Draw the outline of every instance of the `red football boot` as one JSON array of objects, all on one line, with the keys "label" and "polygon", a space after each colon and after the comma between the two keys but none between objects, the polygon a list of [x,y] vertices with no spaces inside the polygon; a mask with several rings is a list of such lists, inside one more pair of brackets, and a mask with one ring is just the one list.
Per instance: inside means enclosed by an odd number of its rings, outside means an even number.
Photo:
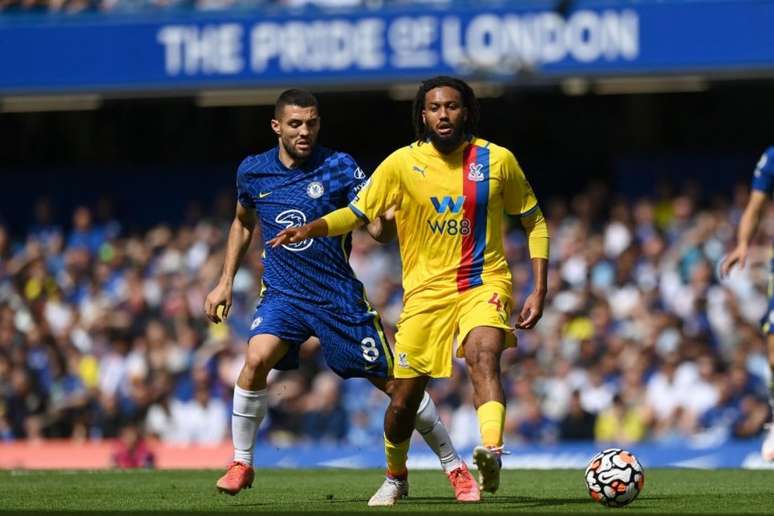
[{"label": "red football boot", "polygon": [[456,500],[460,502],[476,502],[480,501],[480,493],[478,484],[475,480],[464,463],[461,466],[449,472],[447,475],[455,493]]},{"label": "red football boot", "polygon": [[235,461],[229,465],[225,474],[217,481],[216,486],[220,492],[223,492],[233,496],[243,489],[247,488],[251,488],[254,478],[254,471],[252,467],[241,462]]}]

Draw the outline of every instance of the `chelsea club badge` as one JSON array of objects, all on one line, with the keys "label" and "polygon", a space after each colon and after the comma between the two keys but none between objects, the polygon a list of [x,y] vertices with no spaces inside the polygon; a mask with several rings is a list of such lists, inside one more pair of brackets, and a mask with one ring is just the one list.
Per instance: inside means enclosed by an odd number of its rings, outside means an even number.
[{"label": "chelsea club badge", "polygon": [[324,188],[321,182],[315,181],[308,185],[307,189],[307,193],[310,198],[316,199],[321,197],[324,193]]}]

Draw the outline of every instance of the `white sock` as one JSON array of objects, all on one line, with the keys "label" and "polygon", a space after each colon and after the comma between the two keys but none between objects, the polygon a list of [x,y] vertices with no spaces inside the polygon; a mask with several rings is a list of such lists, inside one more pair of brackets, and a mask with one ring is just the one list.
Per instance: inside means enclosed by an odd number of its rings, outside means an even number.
[{"label": "white sock", "polygon": [[266,389],[258,391],[245,390],[235,384],[234,390],[232,420],[232,438],[234,449],[234,460],[252,465],[254,448],[257,431],[266,413],[267,408]]},{"label": "white sock", "polygon": [[421,434],[425,441],[431,448],[439,458],[443,469],[447,473],[461,466],[463,463],[452,443],[451,439],[447,430],[438,416],[435,404],[427,392],[425,392],[416,415],[415,422],[415,429]]}]

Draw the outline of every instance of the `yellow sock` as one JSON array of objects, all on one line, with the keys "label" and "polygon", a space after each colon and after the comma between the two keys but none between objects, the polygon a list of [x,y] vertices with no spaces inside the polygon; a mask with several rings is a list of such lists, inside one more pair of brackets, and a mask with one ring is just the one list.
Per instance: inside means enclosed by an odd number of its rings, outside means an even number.
[{"label": "yellow sock", "polygon": [[387,463],[387,472],[390,477],[403,477],[407,475],[407,470],[406,465],[410,439],[408,439],[398,444],[393,443],[384,436],[385,452]]},{"label": "yellow sock", "polygon": [[505,414],[505,406],[501,403],[497,401],[490,401],[483,404],[477,409],[477,413],[479,421],[482,444],[488,447],[500,447],[503,443],[503,434]]}]

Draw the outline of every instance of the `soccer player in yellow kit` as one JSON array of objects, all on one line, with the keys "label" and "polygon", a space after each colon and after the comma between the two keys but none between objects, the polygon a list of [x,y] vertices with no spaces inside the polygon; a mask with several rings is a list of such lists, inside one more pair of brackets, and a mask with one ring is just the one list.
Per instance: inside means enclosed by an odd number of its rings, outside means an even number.
[{"label": "soccer player in yellow kit", "polygon": [[482,442],[473,452],[483,491],[495,492],[499,486],[505,412],[505,400],[500,377],[500,355],[505,348],[516,345],[510,322],[512,281],[502,242],[503,212],[519,216],[527,234],[534,275],[534,289],[519,312],[516,328],[532,329],[542,315],[547,282],[548,230],[534,194],[511,151],[474,136],[479,116],[475,94],[463,80],[442,76],[425,81],[419,88],[413,110],[417,141],[387,156],[351,204],[301,227],[285,229],[268,243],[275,246],[311,238],[342,234],[394,208],[403,268],[404,306],[398,325],[395,346],[395,390],[385,416],[385,449],[387,461],[387,477],[368,505],[392,505],[406,493],[406,463],[413,418],[429,378],[451,376],[454,339],[459,344],[455,355],[465,359],[472,380]]}]

